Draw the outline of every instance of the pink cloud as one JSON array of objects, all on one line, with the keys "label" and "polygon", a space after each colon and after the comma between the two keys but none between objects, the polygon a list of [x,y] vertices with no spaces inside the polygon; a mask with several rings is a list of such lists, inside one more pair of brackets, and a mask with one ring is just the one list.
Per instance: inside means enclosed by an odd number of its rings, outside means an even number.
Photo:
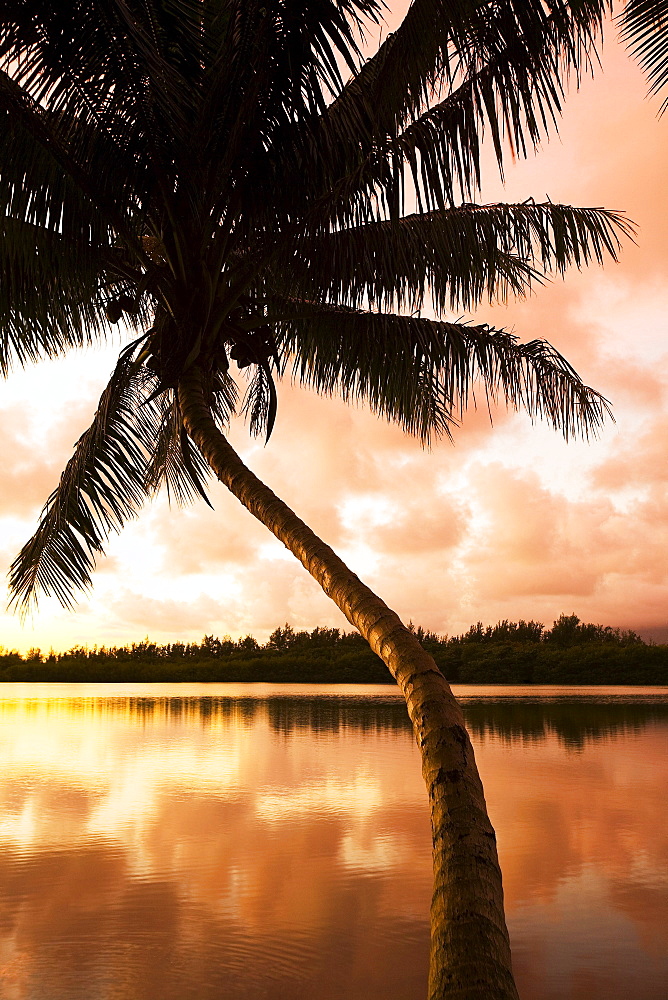
[{"label": "pink cloud", "polygon": [[73,446],[89,421],[91,414],[90,402],[86,401],[69,407],[66,412],[56,412],[54,420],[47,425],[34,426],[34,416],[30,403],[9,405],[1,410],[0,429],[0,453],[2,457],[2,474],[0,478],[0,515],[29,516],[42,507],[49,494],[56,487],[62,469],[72,453]]}]

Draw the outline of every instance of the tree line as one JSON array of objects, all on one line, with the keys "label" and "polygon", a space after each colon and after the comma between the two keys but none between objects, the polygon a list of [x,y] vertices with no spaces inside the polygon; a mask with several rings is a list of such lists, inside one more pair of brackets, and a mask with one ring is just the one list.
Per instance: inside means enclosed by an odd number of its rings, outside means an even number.
[{"label": "tree line", "polygon": [[[393,683],[387,669],[358,633],[317,626],[312,630],[296,630],[288,623],[275,629],[263,645],[250,634],[237,640],[205,635],[201,642],[157,644],[149,639],[123,646],[75,646],[61,653],[33,648],[26,655],[0,648],[0,680],[80,681],[244,681],[334,683]],[[460,635],[445,636],[409,623],[409,627],[451,681],[456,683],[575,684],[668,684],[668,646],[647,643],[634,631],[582,622],[576,614],[562,614],[549,629],[539,622],[501,620],[491,627],[479,622]]]}]

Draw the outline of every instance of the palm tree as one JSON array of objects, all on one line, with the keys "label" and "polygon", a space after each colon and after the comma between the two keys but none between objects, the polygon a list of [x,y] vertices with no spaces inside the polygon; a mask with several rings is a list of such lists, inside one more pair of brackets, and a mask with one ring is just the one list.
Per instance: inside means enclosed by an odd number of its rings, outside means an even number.
[{"label": "palm tree", "polygon": [[[0,94],[3,127],[0,140],[1,207],[0,366],[23,365],[105,336],[123,316],[136,336],[122,351],[91,425],[79,440],[33,536],[11,566],[13,602],[24,609],[43,591],[71,606],[77,588],[87,587],[104,541],[164,484],[179,503],[203,494],[209,470],[291,550],[386,663],[404,694],[421,752],[431,809],[434,851],[430,998],[516,998],[495,842],[463,717],[446,681],[410,631],[295,514],[245,467],[222,433],[237,410],[248,416],[252,432],[270,434],[278,408],[275,381],[286,373],[319,392],[362,401],[424,441],[450,433],[480,379],[487,395],[546,418],[566,434],[595,432],[609,405],[542,339],[522,344],[504,330],[420,316],[430,300],[437,314],[528,291],[543,274],[615,255],[629,224],[616,213],[551,204],[479,205],[472,201],[479,184],[482,134],[486,130],[501,167],[506,149],[523,156],[557,120],[566,77],[588,67],[605,5],[601,0],[413,0],[401,25],[369,59],[362,54],[364,32],[380,23],[381,0],[74,0],[68,5],[11,0],[3,5]],[[249,377],[241,404],[230,363]]]}]

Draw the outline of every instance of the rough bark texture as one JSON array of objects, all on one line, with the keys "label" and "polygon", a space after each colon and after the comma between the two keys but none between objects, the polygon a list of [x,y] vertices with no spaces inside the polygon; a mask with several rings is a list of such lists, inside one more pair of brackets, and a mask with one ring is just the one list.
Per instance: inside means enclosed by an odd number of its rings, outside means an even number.
[{"label": "rough bark texture", "polygon": [[431,950],[428,1000],[517,1000],[503,906],[503,893],[494,832],[487,814],[483,791],[461,709],[434,661],[400,620],[303,521],[246,467],[213,422],[198,373],[191,371],[179,385],[180,405],[187,430],[218,477],[243,505],[286,545],[385,662],[404,695],[422,758],[422,771],[430,800],[433,844],[434,885],[431,912]]}]

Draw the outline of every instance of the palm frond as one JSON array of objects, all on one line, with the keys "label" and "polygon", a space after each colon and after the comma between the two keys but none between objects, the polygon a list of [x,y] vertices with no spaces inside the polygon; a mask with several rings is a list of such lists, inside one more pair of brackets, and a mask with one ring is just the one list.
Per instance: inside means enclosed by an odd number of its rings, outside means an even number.
[{"label": "palm frond", "polygon": [[157,493],[164,484],[169,498],[173,497],[179,506],[183,506],[193,501],[198,494],[209,504],[204,484],[210,475],[209,467],[194,444],[190,441],[185,432],[175,393],[163,393],[155,399],[161,411],[158,431],[146,472],[145,479],[147,491],[152,494]]},{"label": "palm frond", "polygon": [[216,219],[233,218],[235,227],[250,222],[248,233],[257,227],[258,217],[266,218],[268,186],[271,182],[273,152],[281,146],[285,133],[291,134],[299,122],[308,132],[333,95],[342,90],[341,66],[356,74],[362,59],[358,43],[363,34],[365,22],[377,22],[383,5],[375,0],[273,0],[269,3],[238,0],[225,4],[226,29],[210,32],[214,47],[210,50],[202,90],[202,101],[194,127],[193,144],[207,163],[205,186],[215,206],[211,214]]},{"label": "palm frond", "polygon": [[512,153],[523,154],[556,124],[566,79],[573,73],[576,77],[595,60],[595,44],[603,16],[609,5],[603,0],[558,0],[548,8],[538,0],[520,4],[513,2],[471,4],[466,0],[415,0],[399,28],[361,69],[316,125],[296,128],[294,136],[274,145],[279,184],[298,169],[316,198],[321,198],[320,212],[335,204],[337,222],[363,221],[367,195],[375,191],[387,211],[398,215],[402,209],[404,169],[407,165],[425,209],[453,204],[457,192],[470,199],[480,181],[480,145],[483,132],[489,130],[501,169],[504,161],[504,136]]},{"label": "palm frond", "polygon": [[577,72],[586,65],[604,16],[610,5],[599,0],[556,0],[547,6],[533,0],[519,4],[511,0],[473,4],[464,0],[414,0],[401,23],[341,95],[331,110],[331,117],[351,115],[360,104],[372,109],[372,117],[392,134],[397,125],[422,112],[438,86],[444,83],[451,89],[461,80],[512,52],[523,64],[523,70],[536,72],[540,58],[544,60],[548,52],[559,52],[564,64]]},{"label": "palm frond", "polygon": [[[649,81],[651,94],[657,94],[668,84],[668,2],[664,0],[628,0],[619,20],[623,39],[645,72]],[[664,113],[668,107],[668,97],[661,103],[660,114]]]},{"label": "palm frond", "polygon": [[193,110],[190,74],[201,71],[201,4],[193,0],[174,0],[168,5],[147,0],[129,5],[123,0],[87,0],[60,6],[37,0],[28,9],[21,3],[4,4],[7,27],[0,42],[0,61],[13,67],[12,77],[37,103],[66,118],[115,130],[117,137],[126,148],[140,129],[145,146],[172,140],[180,122],[183,126]]},{"label": "palm frond", "polygon": [[2,246],[0,257],[0,374],[6,375],[15,362],[23,366],[42,357],[53,357],[71,347],[82,346],[108,333],[110,304],[118,299],[126,304],[126,320],[133,329],[145,328],[152,318],[153,308],[150,297],[139,288],[145,277],[118,254],[117,248],[108,243],[92,244],[89,233],[73,233],[63,225],[59,231],[27,221],[23,218],[0,215],[0,239]]},{"label": "palm frond", "polygon": [[[237,411],[238,398],[239,394],[237,384],[226,369],[217,369],[212,373],[210,388],[210,403],[212,414],[222,428],[226,428]],[[224,362],[227,364],[227,357]]]},{"label": "palm frond", "polygon": [[[74,187],[146,270],[151,262],[142,251],[141,234],[147,229],[160,237],[163,224],[171,222],[166,261],[183,274],[187,223],[198,210],[203,181],[192,130],[200,106],[195,77],[202,75],[201,5],[193,0],[175,0],[167,5],[148,0],[131,8],[122,0],[104,4],[89,0],[62,11],[38,2],[27,18],[18,11],[3,36],[0,57],[0,110],[7,110],[13,128],[22,130],[33,147],[49,153],[70,187]],[[28,192],[36,202],[47,201],[57,217],[58,192],[28,176]],[[66,212],[72,202],[64,201]]]},{"label": "palm frond", "polygon": [[325,395],[340,394],[345,401],[366,401],[375,412],[395,422],[426,443],[434,436],[449,435],[470,402],[475,402],[475,385],[480,384],[486,399],[495,402],[503,398],[509,406],[527,411],[532,418],[543,417],[568,438],[574,434],[593,435],[610,412],[609,403],[598,393],[585,385],[564,358],[544,339],[523,344],[507,332],[488,327],[434,321],[416,317],[365,312],[293,302],[277,321],[281,349],[294,357],[293,378]]},{"label": "palm frond", "polygon": [[277,395],[274,379],[268,362],[263,362],[256,365],[242,404],[242,412],[248,419],[251,433],[255,436],[265,433],[267,442],[273,430],[277,411]]},{"label": "palm frond", "polygon": [[134,345],[123,351],[110,381],[102,395],[92,424],[79,440],[58,485],[43,507],[37,531],[21,550],[10,569],[10,601],[24,610],[37,601],[39,592],[56,596],[64,607],[73,607],[73,591],[90,586],[96,555],[104,552],[103,544],[112,531],[118,532],[127,520],[135,516],[148,494],[146,476],[151,454],[159,431],[160,411],[154,403],[145,403],[157,379],[151,372],[135,360]]},{"label": "palm frond", "polygon": [[5,376],[16,361],[21,365],[39,358],[63,353],[67,348],[88,343],[109,328],[104,311],[107,297],[101,286],[99,271],[99,257],[89,245],[76,244],[60,235],[15,219],[0,218],[0,239],[3,245],[0,260],[0,372]]},{"label": "palm frond", "polygon": [[[199,496],[211,507],[205,486],[211,472],[207,463],[185,430],[176,393],[162,391],[159,386],[158,391],[154,390],[152,404],[158,408],[160,414],[158,430],[146,472],[145,481],[147,491],[153,496],[164,484],[169,498],[173,497],[179,506],[189,503]],[[222,427],[227,427],[236,410],[238,395],[237,385],[227,372],[217,371],[210,375],[208,386],[209,405],[215,418]]]},{"label": "palm frond", "polygon": [[520,204],[464,205],[454,208],[312,235],[306,232],[286,246],[278,245],[276,266],[272,270],[273,285],[289,295],[359,308],[363,303],[379,309],[420,309],[429,294],[436,311],[476,306],[483,297],[505,299],[509,293],[521,295],[545,272],[563,273],[569,265],[583,266],[593,260],[601,264],[606,253],[615,260],[622,236],[632,235],[633,227],[621,214],[601,209],[574,208],[549,202],[540,205],[531,201]]},{"label": "palm frond", "polygon": [[[38,224],[48,224],[53,228],[68,227],[73,231],[81,231],[87,226],[98,232],[104,227],[134,243],[140,248],[134,228],[128,221],[128,211],[136,213],[138,197],[147,190],[146,167],[135,157],[126,155],[113,136],[113,131],[93,127],[82,119],[45,108],[19,86],[9,73],[0,70],[0,110],[3,114],[4,128],[0,138],[0,169],[5,189],[2,199],[10,199],[18,210],[22,200],[28,218]],[[109,161],[115,163],[116,170],[109,171]],[[81,219],[74,209],[81,207]]]}]

